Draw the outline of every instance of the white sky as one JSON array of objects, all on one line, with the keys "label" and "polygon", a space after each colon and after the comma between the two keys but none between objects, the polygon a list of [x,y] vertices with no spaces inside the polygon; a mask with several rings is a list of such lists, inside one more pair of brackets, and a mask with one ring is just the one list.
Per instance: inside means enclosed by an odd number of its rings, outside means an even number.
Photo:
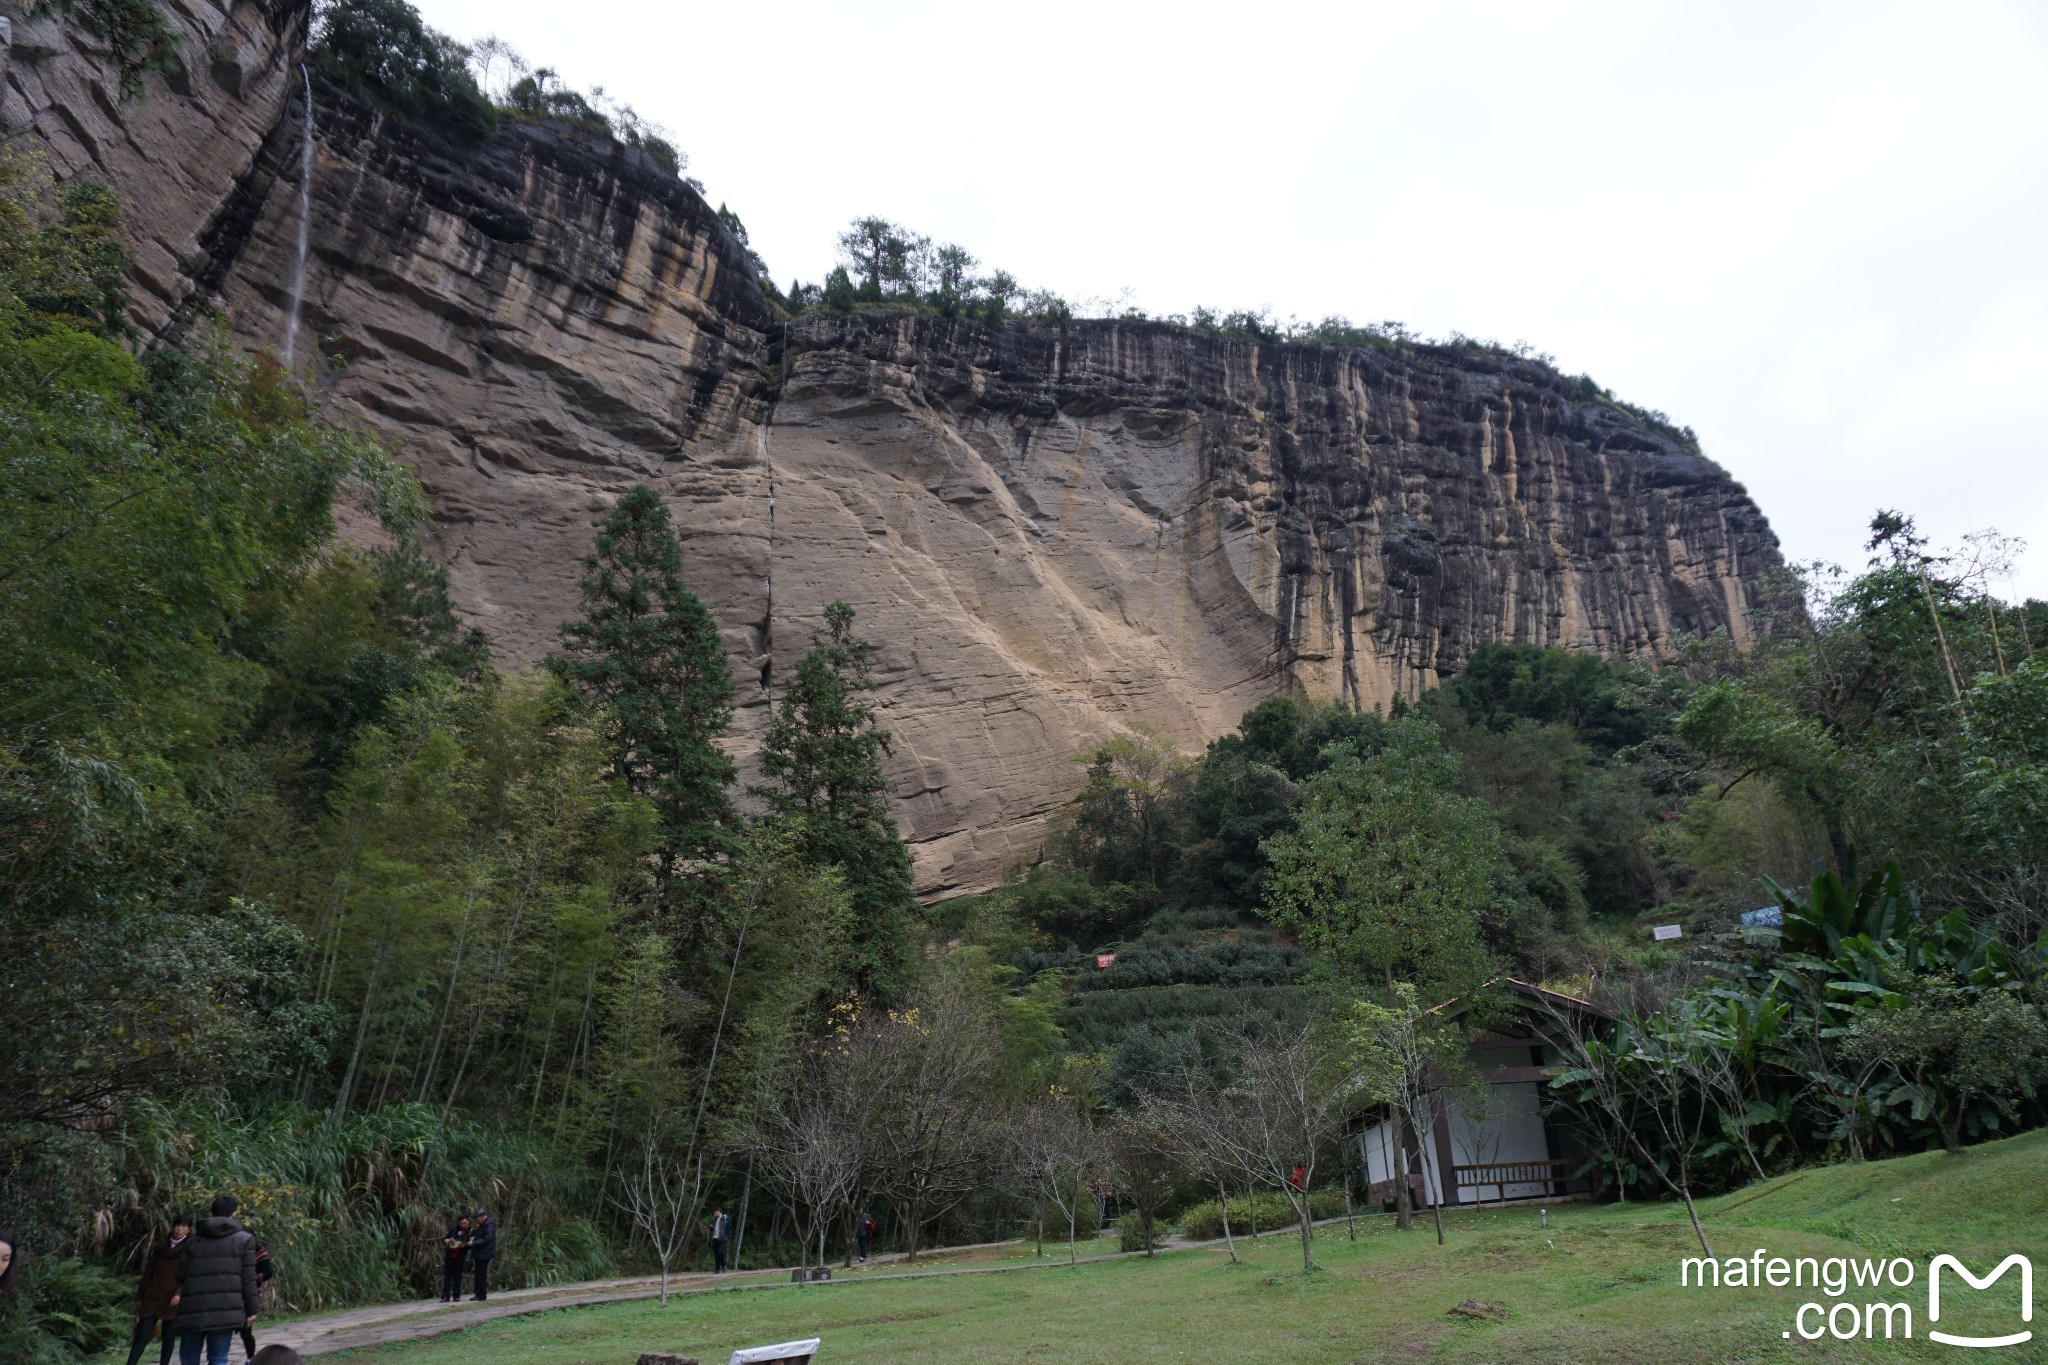
[{"label": "white sky", "polygon": [[1351,0],[1342,4],[880,3],[671,4],[640,0],[416,0],[428,22],[464,40],[495,32],[578,88],[598,85],[671,131],[712,198],[738,211],[780,281],[821,279],[844,221],[869,212],[892,218],[1069,297],[1130,297],[1151,312],[1266,306],[1281,316],[1397,319],[1420,331],[1519,340],[1698,431],[1707,452],[1749,486],[1793,557],[1861,566],[1865,522],[1879,505],[1911,512],[1938,546],[1989,525],[2032,543],[2008,591],[2048,597],[2048,76],[2048,5],[2037,0],[1649,3],[1645,0]]}]

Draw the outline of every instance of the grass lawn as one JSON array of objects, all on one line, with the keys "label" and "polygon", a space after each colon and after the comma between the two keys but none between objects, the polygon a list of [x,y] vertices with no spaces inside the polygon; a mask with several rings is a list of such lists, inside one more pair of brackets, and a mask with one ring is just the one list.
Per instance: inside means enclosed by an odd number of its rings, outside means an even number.
[{"label": "grass lawn", "polygon": [[[1792,1174],[1703,1205],[1717,1256],[1905,1257],[1914,1264],[1911,1286],[1846,1290],[1680,1287],[1680,1259],[1700,1254],[1681,1209],[1667,1204],[1553,1208],[1546,1230],[1533,1209],[1450,1215],[1448,1244],[1438,1248],[1427,1218],[1405,1235],[1384,1218],[1361,1219],[1355,1243],[1341,1225],[1320,1230],[1316,1272],[1302,1273],[1297,1237],[1268,1235],[1233,1266],[1220,1248],[1067,1268],[729,1291],[539,1315],[331,1360],[412,1365],[630,1365],[643,1350],[680,1351],[721,1363],[734,1347],[808,1335],[824,1337],[821,1365],[836,1361],[1231,1361],[1710,1362],[1958,1359],[1957,1349],[1927,1341],[1926,1261],[1951,1252],[1981,1273],[2015,1250],[2048,1267],[2048,1131],[1976,1148],[1959,1158],[1930,1155]],[[1802,1302],[1863,1304],[1874,1299],[1910,1306],[1914,1339],[1855,1343],[1787,1337]],[[1982,1292],[1945,1277],[1942,1330],[1990,1335],[2019,1330],[2015,1274]],[[1963,1359],[2048,1361],[2048,1313],[2035,1322],[2044,1339]],[[1465,1297],[1501,1305],[1505,1321],[1474,1321],[1446,1315]]]}]

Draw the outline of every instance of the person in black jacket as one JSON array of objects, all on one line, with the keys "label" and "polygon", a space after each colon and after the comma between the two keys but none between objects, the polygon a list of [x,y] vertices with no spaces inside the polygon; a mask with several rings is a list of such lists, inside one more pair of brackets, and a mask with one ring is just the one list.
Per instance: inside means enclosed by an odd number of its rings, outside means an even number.
[{"label": "person in black jacket", "polygon": [[252,1325],[259,1308],[255,1239],[233,1218],[238,1206],[233,1197],[224,1195],[213,1201],[211,1216],[200,1220],[195,1234],[182,1248],[178,1276],[177,1321],[183,1365],[200,1365],[203,1344],[206,1365],[227,1365],[232,1344],[239,1330]]},{"label": "person in black jacket", "polygon": [[[259,1304],[263,1290],[274,1276],[274,1268],[270,1252],[258,1240],[254,1249],[255,1267],[257,1279]],[[253,1334],[253,1322],[245,1322],[238,1332],[245,1348],[245,1362],[254,1360],[258,1353]]]},{"label": "person in black jacket", "polygon": [[491,1262],[495,1255],[497,1238],[497,1224],[485,1209],[479,1208],[476,1213],[470,1238],[470,1255],[473,1268],[473,1302],[485,1302],[488,1296],[488,1276]]},{"label": "person in black jacket", "polygon": [[443,1238],[444,1254],[444,1268],[440,1302],[455,1302],[460,1300],[465,1263],[470,1250],[471,1222],[470,1217],[462,1216]]}]

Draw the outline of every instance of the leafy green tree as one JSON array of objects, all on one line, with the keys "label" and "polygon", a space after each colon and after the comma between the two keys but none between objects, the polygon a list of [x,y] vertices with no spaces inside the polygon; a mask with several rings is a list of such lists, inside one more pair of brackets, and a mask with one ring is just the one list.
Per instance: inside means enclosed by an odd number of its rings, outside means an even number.
[{"label": "leafy green tree", "polygon": [[844,266],[836,266],[828,276],[822,292],[822,301],[827,308],[843,313],[852,311],[857,301],[856,290]]},{"label": "leafy green tree", "polygon": [[1366,758],[1345,752],[1305,787],[1295,829],[1269,842],[1268,917],[1299,932],[1304,947],[1386,983],[1407,980],[1431,995],[1451,994],[1484,978],[1489,960],[1482,932],[1514,885],[1514,874],[1500,851],[1498,826],[1482,804],[1457,792],[1458,767],[1428,722],[1410,715],[1387,724],[1385,750]]},{"label": "leafy green tree", "polygon": [[1477,724],[1500,731],[1519,721],[1565,724],[1598,753],[1606,754],[1644,741],[1654,726],[1651,703],[1635,670],[1588,652],[1486,641],[1475,648],[1454,680],[1442,690]]},{"label": "leafy green tree", "polygon": [[729,790],[736,768],[717,742],[730,725],[734,692],[724,646],[709,610],[683,583],[681,550],[666,507],[655,490],[639,484],[622,495],[607,517],[585,562],[581,615],[561,626],[566,654],[556,665],[563,676],[607,708],[615,722],[617,772],[630,788],[653,802],[661,822],[659,877],[663,888],[734,852],[738,819]]},{"label": "leafy green tree", "polygon": [[972,284],[971,273],[980,262],[961,245],[949,243],[938,247],[931,257],[934,280],[931,303],[944,316],[957,316],[965,303]]},{"label": "leafy green tree", "polygon": [[1022,288],[1015,276],[1004,270],[996,270],[978,283],[984,299],[983,314],[984,320],[993,323],[1001,321],[1011,308],[1012,301],[1021,294]]},{"label": "leafy green tree", "polygon": [[862,696],[876,687],[871,671],[875,645],[853,634],[854,608],[836,600],[825,609],[827,635],[815,638],[784,695],[762,741],[761,767],[768,784],[756,789],[777,819],[788,822],[798,845],[814,864],[841,869],[853,914],[851,975],[860,988],[889,994],[903,985],[912,947],[909,934],[917,918],[909,854],[887,805],[890,785],[881,767],[891,739]]},{"label": "leafy green tree", "polygon": [[914,304],[930,282],[932,248],[930,239],[885,219],[870,216],[854,220],[838,238],[842,267],[860,275],[858,301],[879,303],[891,299]]},{"label": "leafy green tree", "polygon": [[1846,873],[1857,850],[1887,849],[1928,897],[1963,907],[1973,920],[1996,922],[2010,944],[2032,943],[2043,928],[2040,888],[2048,883],[2048,842],[2040,838],[2043,782],[2038,736],[2009,701],[2033,688],[2038,663],[2027,614],[2005,607],[1985,586],[2002,573],[2011,548],[1991,537],[1950,555],[1930,554],[1909,519],[1882,512],[1872,520],[1871,563],[1852,579],[1814,574],[1801,584],[1808,604],[1745,649],[1708,641],[1689,652],[1688,668],[1703,678],[1675,728],[1724,796],[1745,782],[1769,783],[1794,818],[1818,826],[1823,842],[1812,851]]},{"label": "leafy green tree", "polygon": [[428,27],[407,0],[323,0],[317,9],[312,55],[335,79],[356,94],[373,94],[403,112],[473,140],[486,139],[496,130],[496,113],[468,68],[467,53],[450,38]]},{"label": "leafy green tree", "polygon": [[[339,489],[355,484],[398,525],[415,504],[409,477],[370,444],[320,426],[275,366],[241,356],[212,331],[141,363],[125,349],[124,249],[112,196],[77,185],[55,192],[33,160],[0,155],[0,640],[0,936],[17,949],[0,956],[0,989],[9,1001],[8,1043],[0,1058],[0,1199],[49,1246],[61,1248],[79,1231],[81,1210],[104,1206],[118,1187],[117,1143],[140,1098],[225,1069],[255,1070],[298,1059],[310,1027],[271,953],[295,969],[300,949],[291,928],[216,874],[210,783],[220,750],[233,748],[263,672],[238,646],[238,630],[253,602],[291,590],[319,559],[332,533],[331,506]],[[242,1021],[255,1008],[276,1047],[255,1046]]]},{"label": "leafy green tree", "polygon": [[1895,1066],[1910,1082],[1898,1098],[1913,1105],[1917,1117],[1932,1117],[1947,1153],[1960,1152],[1965,1123],[1973,1105],[1982,1102],[2010,1122],[2018,1118],[2018,1100],[2031,1098],[2048,1075],[2048,1022],[2020,996],[2010,991],[1974,991],[1957,984],[1928,980],[1857,1016],[1849,1029],[1849,1054]]},{"label": "leafy green tree", "polygon": [[1187,795],[1177,880],[1181,893],[1244,909],[1254,908],[1261,903],[1267,864],[1263,843],[1292,828],[1301,783],[1327,767],[1339,751],[1372,752],[1380,743],[1382,718],[1335,703],[1320,706],[1297,697],[1278,697],[1259,703],[1242,717],[1237,733],[1213,741],[1193,776]]},{"label": "leafy green tree", "polygon": [[1170,741],[1140,725],[1099,745],[1088,757],[1088,779],[1053,833],[1052,842],[1069,863],[1088,872],[1100,884],[1124,884],[1157,890],[1169,882],[1173,869],[1187,783],[1193,765]]}]

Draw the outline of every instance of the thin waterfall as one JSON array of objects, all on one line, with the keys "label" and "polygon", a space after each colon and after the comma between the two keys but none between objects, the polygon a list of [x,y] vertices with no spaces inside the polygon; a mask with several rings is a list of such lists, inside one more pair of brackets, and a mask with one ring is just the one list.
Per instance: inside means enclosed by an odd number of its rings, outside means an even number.
[{"label": "thin waterfall", "polygon": [[300,68],[304,91],[304,115],[302,124],[301,170],[299,192],[299,219],[297,229],[296,252],[291,288],[283,353],[283,362],[288,368],[293,361],[308,263],[311,208],[311,186],[314,166],[315,142],[313,96],[309,73],[302,62]]}]

